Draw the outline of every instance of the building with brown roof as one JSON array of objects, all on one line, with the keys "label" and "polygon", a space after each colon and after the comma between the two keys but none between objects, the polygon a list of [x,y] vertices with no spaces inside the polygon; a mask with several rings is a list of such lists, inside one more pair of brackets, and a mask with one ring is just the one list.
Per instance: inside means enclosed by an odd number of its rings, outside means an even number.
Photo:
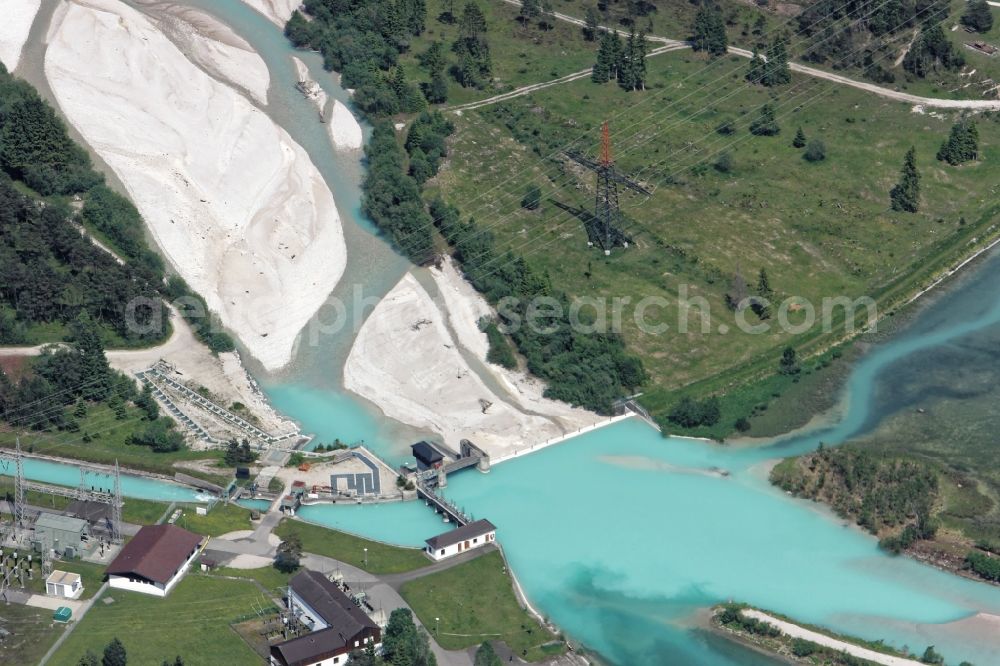
[{"label": "building with brown roof", "polygon": [[365,649],[372,643],[377,651],[381,645],[381,629],[361,608],[336,585],[319,572],[304,569],[289,581],[288,605],[291,615],[313,631],[309,633],[271,646],[270,665],[275,666],[338,666],[346,663],[352,651]]},{"label": "building with brown roof", "polygon": [[426,540],[425,552],[434,560],[441,560],[459,554],[468,550],[485,546],[495,542],[496,534],[496,528],[489,520],[481,519],[436,536]]},{"label": "building with brown roof", "polygon": [[201,536],[172,525],[143,526],[139,531],[123,548],[106,570],[110,587],[162,596],[166,596],[182,577],[199,552],[203,541]]}]

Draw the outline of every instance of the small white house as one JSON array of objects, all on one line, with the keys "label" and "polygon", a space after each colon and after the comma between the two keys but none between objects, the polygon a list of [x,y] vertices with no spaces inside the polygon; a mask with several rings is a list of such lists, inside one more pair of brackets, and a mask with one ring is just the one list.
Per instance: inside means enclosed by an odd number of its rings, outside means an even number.
[{"label": "small white house", "polygon": [[441,560],[475,548],[483,547],[495,541],[496,528],[489,520],[478,520],[466,525],[436,536],[426,540],[425,552],[434,560]]},{"label": "small white house", "polygon": [[164,597],[178,583],[200,551],[203,537],[173,525],[161,525],[145,526],[126,544],[107,570],[108,582],[111,587],[139,592]]},{"label": "small white house", "polygon": [[84,589],[82,583],[81,577],[79,574],[57,570],[53,570],[51,574],[46,578],[46,594],[63,598],[71,599],[75,599],[79,597]]}]

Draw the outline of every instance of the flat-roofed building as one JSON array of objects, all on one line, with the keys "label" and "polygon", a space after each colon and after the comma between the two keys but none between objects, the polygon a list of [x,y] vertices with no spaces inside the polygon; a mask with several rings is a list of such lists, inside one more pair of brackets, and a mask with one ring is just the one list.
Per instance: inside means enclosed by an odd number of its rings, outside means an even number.
[{"label": "flat-roofed building", "polygon": [[42,512],[38,517],[34,526],[35,530],[33,539],[35,550],[39,552],[52,551],[62,557],[72,558],[79,556],[84,540],[89,534],[88,521],[72,517]]},{"label": "flat-roofed building", "polygon": [[80,575],[75,573],[58,570],[53,570],[51,574],[46,578],[46,594],[63,598],[74,599],[78,598],[81,594],[83,590],[82,580]]}]

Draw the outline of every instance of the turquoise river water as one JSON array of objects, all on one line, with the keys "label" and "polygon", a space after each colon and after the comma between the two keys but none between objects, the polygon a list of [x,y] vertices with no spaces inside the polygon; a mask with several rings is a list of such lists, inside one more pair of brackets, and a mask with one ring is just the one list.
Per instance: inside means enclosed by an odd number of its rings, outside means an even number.
[{"label": "turquoise river water", "polygon": [[[790,499],[767,484],[768,461],[815,448],[820,441],[833,445],[866,431],[922,398],[907,389],[913,368],[944,363],[938,352],[995,345],[1000,334],[1000,302],[993,286],[1000,256],[992,256],[956,284],[947,297],[926,308],[902,334],[869,352],[850,375],[841,416],[831,425],[748,448],[664,437],[638,420],[628,420],[498,466],[486,476],[470,470],[453,476],[446,494],[474,515],[494,521],[511,564],[532,604],[578,640],[619,666],[654,664],[736,665],[771,664],[771,660],[700,629],[698,611],[726,599],[738,599],[839,630],[920,650],[932,643],[954,663],[966,658],[980,665],[1000,664],[1000,636],[970,636],[957,621],[981,611],[1000,614],[1000,590],[879,552],[876,541],[809,503]],[[364,285],[366,295],[383,295],[406,270],[406,264],[380,240],[359,213],[361,164],[358,157],[334,153],[311,105],[295,91],[290,48],[278,29],[237,0],[184,0],[219,16],[252,44],[267,62],[273,79],[267,112],[305,147],[333,190],[344,224],[350,263],[333,296],[347,297],[354,285]],[[401,460],[417,432],[384,419],[374,407],[343,392],[339,373],[359,317],[344,332],[304,335],[293,366],[276,376],[259,376],[274,404],[323,440],[363,441],[389,459]],[[444,525],[420,503],[374,506],[321,506],[304,508],[303,518],[389,542],[419,546]],[[302,54],[317,79],[334,98],[349,100],[332,77],[322,74],[318,55]],[[997,362],[991,353],[968,356],[977,363]],[[128,479],[126,493],[143,492]],[[728,478],[711,472],[715,467],[730,471]],[[327,321],[331,312],[323,310],[316,320]]]}]

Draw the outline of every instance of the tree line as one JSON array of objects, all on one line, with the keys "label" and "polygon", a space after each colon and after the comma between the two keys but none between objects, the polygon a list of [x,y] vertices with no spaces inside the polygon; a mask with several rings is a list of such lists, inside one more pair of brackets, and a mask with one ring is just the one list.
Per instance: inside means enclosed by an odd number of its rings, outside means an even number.
[{"label": "tree line", "polygon": [[644,33],[636,33],[634,26],[629,33],[627,39],[623,42],[618,31],[611,32],[602,31],[595,64],[592,70],[591,81],[602,84],[614,79],[624,91],[644,90],[647,72],[646,57],[647,41]]},{"label": "tree line", "polygon": [[[146,245],[143,219],[129,200],[105,186],[103,176],[93,169],[87,153],[71,139],[62,121],[29,83],[14,78],[0,64],[0,274],[0,343],[16,344],[24,342],[25,331],[32,323],[71,323],[83,309],[121,345],[145,345],[161,340],[168,330],[168,316],[160,298],[183,299],[182,314],[188,318],[199,338],[217,352],[235,349],[233,341],[210,316],[205,302],[178,277],[165,280],[162,259]],[[80,234],[74,223],[98,232],[125,261],[121,264]],[[79,196],[84,204],[78,214],[68,206],[66,196]],[[129,328],[125,315],[128,303],[144,303],[129,314],[138,326]],[[18,191],[11,179],[22,181],[32,192],[26,195]]]},{"label": "tree line", "polygon": [[949,3],[944,0],[919,0],[912,2],[893,0],[876,4],[863,0],[820,0],[807,6],[797,18],[797,34],[805,38],[814,38],[802,54],[803,59],[816,63],[834,63],[841,68],[855,66],[861,68],[866,77],[880,83],[892,83],[895,79],[895,74],[877,62],[895,55],[895,37],[904,31],[918,29],[920,34],[904,58],[903,68],[909,75],[922,78],[935,71],[955,70],[965,62],[962,55],[945,36],[940,24],[948,15]]},{"label": "tree line", "polygon": [[492,61],[487,35],[488,25],[479,5],[470,0],[456,17],[452,0],[437,19],[445,23],[457,23],[457,38],[449,46],[440,41],[434,42],[417,58],[431,80],[420,87],[410,82],[400,61],[400,55],[409,52],[413,39],[426,31],[426,0],[306,0],[301,9],[294,12],[285,27],[285,34],[296,47],[315,49],[323,55],[325,69],[340,71],[342,86],[355,89],[354,100],[356,106],[371,117],[420,112],[428,103],[437,104],[447,101],[447,74],[464,87],[485,88],[491,83]]}]

